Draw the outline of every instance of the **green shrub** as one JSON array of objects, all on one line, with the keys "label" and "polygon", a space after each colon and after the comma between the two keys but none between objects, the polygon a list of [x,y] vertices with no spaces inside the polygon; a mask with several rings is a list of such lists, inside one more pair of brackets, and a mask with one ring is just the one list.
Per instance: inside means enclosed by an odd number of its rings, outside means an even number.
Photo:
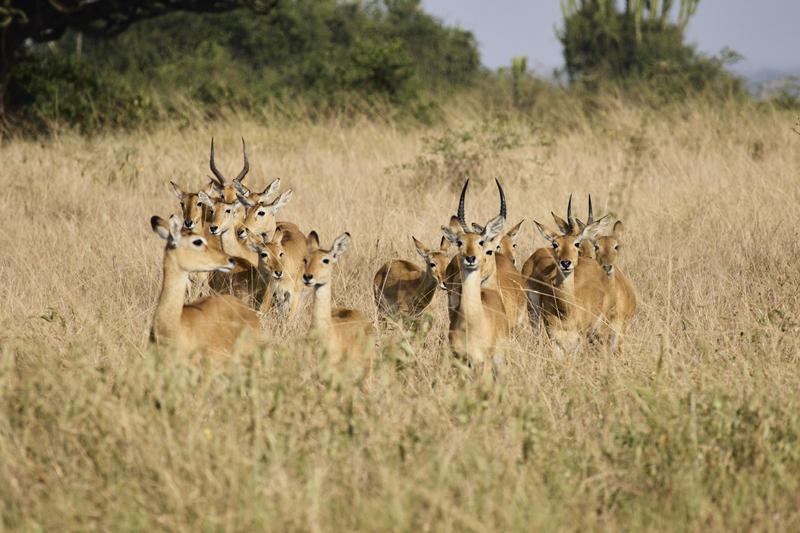
[{"label": "green shrub", "polygon": [[154,118],[157,114],[151,99],[144,93],[132,90],[120,79],[75,58],[52,54],[30,54],[15,66],[9,77],[7,93],[7,104],[15,113],[14,118],[25,122],[39,131],[46,129],[49,123],[59,123],[75,127],[84,133],[107,127],[133,127]]}]

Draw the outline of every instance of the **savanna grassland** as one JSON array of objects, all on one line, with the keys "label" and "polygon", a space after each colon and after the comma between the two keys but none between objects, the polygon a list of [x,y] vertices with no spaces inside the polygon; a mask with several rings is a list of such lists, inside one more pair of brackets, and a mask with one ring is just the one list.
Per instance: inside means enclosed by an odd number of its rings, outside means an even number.
[{"label": "savanna grassland", "polygon": [[[366,120],[256,124],[242,115],[184,126],[165,124],[151,131],[85,137],[65,132],[43,141],[13,140],[0,147],[3,229],[0,235],[0,525],[9,530],[519,530],[797,530],[800,526],[800,240],[795,224],[800,214],[800,137],[792,132],[793,115],[749,106],[686,104],[655,112],[608,100],[590,121],[579,114],[560,128],[517,119],[489,119],[465,109],[449,114],[446,127],[417,128]],[[498,211],[492,177],[500,176],[508,194],[509,224],[526,219],[519,249],[521,262],[542,243],[530,220],[551,224],[550,210],[563,214],[570,192],[582,217],[587,193],[592,193],[596,210],[625,220],[623,268],[638,290],[639,310],[622,355],[610,356],[594,345],[568,356],[553,356],[543,335],[521,327],[507,349],[506,372],[495,386],[465,379],[447,353],[445,297],[434,300],[431,332],[403,337],[395,328],[382,329],[373,376],[362,388],[347,382],[304,337],[308,316],[291,326],[265,316],[266,349],[229,360],[191,360],[148,348],[148,331],[160,283],[163,242],[150,231],[148,219],[178,209],[167,180],[195,189],[205,184],[209,137],[217,139],[219,167],[233,176],[241,166],[239,136],[247,138],[253,168],[245,183],[259,188],[278,175],[296,194],[279,217],[319,231],[324,245],[347,229],[354,245],[337,265],[333,298],[375,316],[371,293],[373,272],[390,257],[416,259],[410,234],[432,245],[455,208],[462,178],[473,177],[466,218],[483,223]]]}]

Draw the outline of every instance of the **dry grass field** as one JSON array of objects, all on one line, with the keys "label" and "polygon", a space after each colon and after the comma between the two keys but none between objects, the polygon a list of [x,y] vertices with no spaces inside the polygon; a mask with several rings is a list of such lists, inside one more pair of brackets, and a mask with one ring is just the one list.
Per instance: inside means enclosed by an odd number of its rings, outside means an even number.
[{"label": "dry grass field", "polygon": [[[67,132],[46,141],[12,141],[0,147],[3,229],[0,235],[0,527],[11,530],[370,530],[800,530],[800,238],[800,137],[791,132],[795,116],[752,108],[688,105],[661,112],[638,110],[610,101],[604,117],[554,131],[520,121],[484,121],[480,114],[463,110],[448,117],[449,128],[413,129],[368,121],[258,125],[242,117],[184,127],[165,125],[155,131],[84,138]],[[148,332],[160,282],[163,242],[150,232],[149,217],[178,209],[167,180],[198,189],[208,173],[207,148],[214,134],[220,168],[233,175],[241,167],[239,136],[247,138],[253,168],[245,183],[260,187],[279,175],[296,194],[279,217],[319,231],[325,246],[347,229],[355,243],[337,266],[333,298],[375,316],[370,280],[382,262],[399,256],[417,261],[410,234],[432,245],[455,208],[463,176],[473,176],[466,218],[483,222],[498,210],[492,177],[500,176],[509,196],[509,223],[525,217],[519,255],[522,261],[542,243],[530,220],[551,223],[550,212],[564,213],[568,193],[575,193],[579,216],[584,216],[586,194],[592,193],[597,212],[614,212],[627,226],[622,267],[638,289],[639,309],[624,355],[611,357],[595,346],[568,356],[554,356],[545,338],[522,327],[508,347],[506,372],[495,386],[464,379],[447,353],[445,297],[436,296],[428,337],[383,330],[372,379],[361,389],[336,372],[304,337],[309,312],[294,326],[265,317],[266,349],[229,360],[190,360],[147,347]]]}]

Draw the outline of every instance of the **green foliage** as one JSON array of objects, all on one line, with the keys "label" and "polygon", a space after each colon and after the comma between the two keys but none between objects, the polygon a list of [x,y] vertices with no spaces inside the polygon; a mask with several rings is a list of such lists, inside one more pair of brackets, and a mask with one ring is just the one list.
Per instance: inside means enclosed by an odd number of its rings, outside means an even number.
[{"label": "green foliage", "polygon": [[[306,101],[317,114],[327,109],[369,108],[361,103],[371,102],[408,112],[422,119],[428,118],[433,96],[470,84],[480,67],[476,43],[471,33],[447,27],[423,11],[418,0],[386,0],[379,2],[338,2],[334,0],[279,0],[267,13],[241,9],[218,14],[176,12],[139,23],[111,40],[83,36],[82,63],[73,58],[77,34],[68,32],[54,47],[63,58],[52,58],[50,50],[42,49],[25,65],[18,68],[17,78],[24,77],[29,98],[12,102],[12,108],[48,120],[57,119],[82,128],[139,124],[126,112],[106,116],[106,112],[118,107],[128,110],[132,95],[151,95],[173,113],[182,114],[181,105],[197,106],[209,117],[231,108],[251,112],[276,102]],[[79,95],[61,90],[64,84],[73,84],[69,68],[96,79],[97,89]],[[58,100],[77,99],[42,112],[39,108],[57,92],[62,95]],[[84,107],[95,107],[91,123],[84,124]],[[70,65],[68,70],[53,67],[60,62]],[[120,95],[118,102],[110,102],[114,94]]]},{"label": "green foliage", "polygon": [[729,73],[724,66],[737,60],[740,56],[726,49],[718,57],[705,57],[684,42],[684,29],[697,6],[697,0],[683,0],[677,21],[670,20],[671,2],[628,1],[624,10],[620,10],[614,0],[584,0],[579,3],[573,1],[564,7],[564,26],[559,36],[563,46],[567,73],[572,80],[595,86],[599,83],[610,81],[617,83],[639,84],[643,81],[655,89],[657,94],[663,98],[680,98],[692,93],[710,91],[722,96],[743,94],[743,88],[740,80]]},{"label": "green foliage", "polygon": [[16,65],[8,81],[7,100],[9,106],[21,110],[20,119],[39,130],[46,128],[49,123],[61,122],[75,127],[84,133],[106,127],[131,127],[153,118],[156,114],[151,100],[145,95],[132,90],[116,77],[100,72],[97,68],[71,57],[49,54],[40,56],[30,55]]}]

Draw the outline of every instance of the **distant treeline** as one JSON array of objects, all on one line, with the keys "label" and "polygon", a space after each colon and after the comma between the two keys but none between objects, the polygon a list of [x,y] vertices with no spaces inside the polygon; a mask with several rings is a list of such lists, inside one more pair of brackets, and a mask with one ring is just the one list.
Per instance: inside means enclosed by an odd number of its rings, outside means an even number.
[{"label": "distant treeline", "polygon": [[98,127],[135,124],[161,116],[178,115],[188,107],[201,106],[204,113],[215,114],[226,108],[253,110],[267,104],[301,99],[311,112],[377,103],[406,110],[424,119],[433,98],[469,86],[481,70],[476,40],[470,32],[446,26],[422,10],[419,0],[384,0],[377,2],[340,2],[332,0],[281,0],[265,13],[244,8],[222,13],[199,14],[179,11],[137,23],[116,37],[97,39],[68,30],[55,44],[35,46],[13,70],[6,105],[25,114],[27,119],[44,123],[57,119],[88,131]]},{"label": "distant treeline", "polygon": [[422,10],[420,0],[379,0],[346,2],[334,0],[275,0],[262,10],[243,7],[218,13],[176,11],[139,21],[116,35],[99,37],[70,28],[56,41],[24,47],[8,75],[4,101],[7,121],[26,132],[44,132],[57,122],[87,132],[114,127],[133,128],[163,119],[192,120],[198,116],[212,118],[233,109],[257,115],[265,110],[319,117],[331,113],[378,113],[434,121],[439,104],[451,96],[468,91],[491,103],[521,113],[548,105],[541,100],[564,101],[563,92],[579,99],[609,90],[629,94],[631,101],[647,100],[650,104],[700,95],[716,99],[747,98],[741,81],[724,68],[734,54],[706,58],[684,43],[684,29],[699,0],[682,0],[677,20],[671,18],[672,2],[627,1],[622,9],[615,0],[571,0],[563,3],[564,21],[559,37],[563,45],[566,67],[560,84],[535,78],[528,71],[523,57],[514,61],[512,68],[492,73],[481,67],[476,40],[471,32],[448,26]]}]

